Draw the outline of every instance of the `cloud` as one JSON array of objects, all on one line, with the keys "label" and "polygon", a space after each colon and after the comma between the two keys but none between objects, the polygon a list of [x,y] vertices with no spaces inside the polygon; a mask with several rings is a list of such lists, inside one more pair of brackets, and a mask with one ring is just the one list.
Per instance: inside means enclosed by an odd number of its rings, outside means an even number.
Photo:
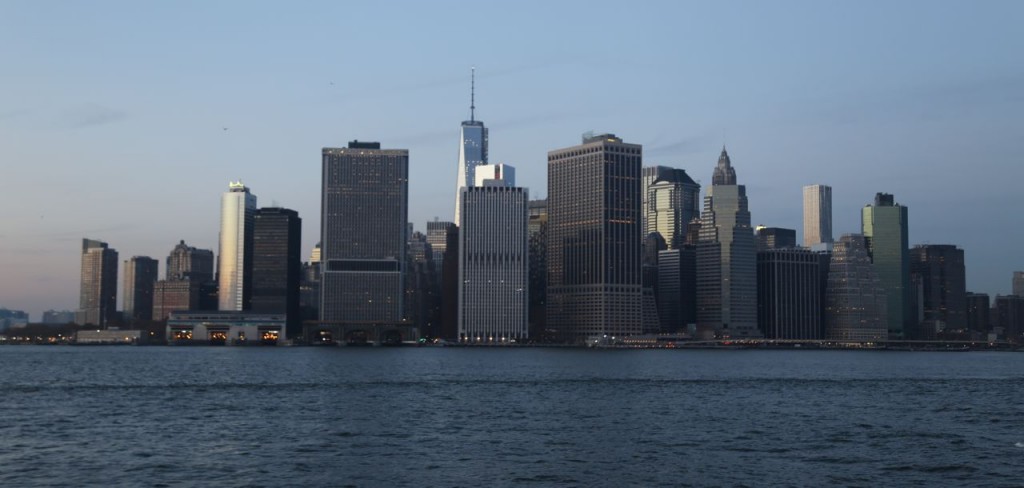
[{"label": "cloud", "polygon": [[79,106],[69,108],[64,110],[60,116],[60,122],[62,126],[73,129],[84,128],[104,125],[117,122],[126,118],[128,113],[118,110],[96,104],[84,104]]}]

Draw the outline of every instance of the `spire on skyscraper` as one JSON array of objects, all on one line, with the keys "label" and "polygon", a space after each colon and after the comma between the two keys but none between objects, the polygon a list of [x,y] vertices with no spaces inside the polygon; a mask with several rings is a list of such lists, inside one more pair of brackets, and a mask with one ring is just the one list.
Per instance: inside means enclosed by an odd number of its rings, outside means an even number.
[{"label": "spire on skyscraper", "polygon": [[731,167],[731,161],[724,145],[717,165],[714,171],[712,185],[736,185],[736,174],[734,168]]},{"label": "spire on skyscraper", "polygon": [[470,120],[471,122],[475,121],[475,66],[471,68],[471,115]]}]

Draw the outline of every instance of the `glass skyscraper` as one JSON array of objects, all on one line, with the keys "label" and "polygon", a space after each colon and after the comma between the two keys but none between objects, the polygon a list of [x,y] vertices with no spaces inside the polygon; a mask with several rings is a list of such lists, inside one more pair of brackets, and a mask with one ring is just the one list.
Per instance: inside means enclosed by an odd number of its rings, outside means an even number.
[{"label": "glass skyscraper", "polygon": [[123,317],[125,321],[148,321],[152,319],[154,287],[158,277],[158,260],[144,256],[134,256],[129,260],[125,260],[124,280]]},{"label": "glass skyscraper", "polygon": [[241,311],[249,309],[252,290],[252,252],[254,223],[257,197],[251,193],[247,187],[241,181],[229,183],[229,190],[222,195],[221,206],[221,229],[219,243],[218,278],[218,287],[219,311]]},{"label": "glass skyscraper", "polygon": [[476,169],[479,165],[488,164],[488,131],[483,122],[475,119],[475,71],[474,69],[471,84],[471,107],[470,120],[462,122],[460,133],[459,158],[458,162],[454,221],[455,225],[461,225],[460,219],[461,207],[461,190],[466,187],[474,186]]},{"label": "glass skyscraper", "polygon": [[685,170],[661,166],[642,168],[643,191],[642,196],[644,236],[657,231],[664,238],[670,249],[677,249],[682,247],[686,239],[687,227],[695,218],[699,218],[700,206],[699,201],[700,185],[687,175]]},{"label": "glass skyscraper", "polygon": [[811,248],[821,244],[833,243],[832,230],[832,188],[826,185],[816,184],[803,187],[803,243],[805,247]]},{"label": "glass skyscraper", "polygon": [[83,238],[82,245],[80,295],[80,305],[76,317],[76,323],[80,325],[95,325],[105,328],[116,312],[118,267],[118,254],[116,250],[109,248],[107,243]]},{"label": "glass skyscraper", "polygon": [[270,207],[260,209],[256,212],[254,226],[251,310],[256,313],[279,314],[287,314],[287,336],[294,337],[301,332],[301,320],[299,312],[299,288],[302,270],[301,263],[301,220],[296,211],[284,208]]},{"label": "glass skyscraper", "polygon": [[408,149],[381,149],[379,143],[353,141],[345,148],[324,148],[322,154],[322,205],[321,248],[322,270],[320,320],[326,322],[375,325],[400,323],[403,317],[404,273],[407,249],[408,166],[409,162]]},{"label": "glass skyscraper", "polygon": [[891,338],[903,338],[905,330],[912,326],[913,309],[909,298],[910,286],[910,268],[908,238],[908,208],[895,203],[892,194],[877,193],[873,205],[866,205],[862,210],[862,231],[867,241],[868,253],[871,258],[886,295],[886,317],[885,322]]}]

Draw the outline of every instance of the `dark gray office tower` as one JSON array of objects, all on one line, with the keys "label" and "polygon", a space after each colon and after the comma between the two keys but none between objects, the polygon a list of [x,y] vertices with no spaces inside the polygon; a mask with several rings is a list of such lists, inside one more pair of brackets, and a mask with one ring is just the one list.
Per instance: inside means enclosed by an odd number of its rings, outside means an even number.
[{"label": "dark gray office tower", "polygon": [[936,333],[942,331],[963,331],[967,328],[966,309],[966,282],[963,250],[953,245],[918,245],[910,250],[910,270],[912,281],[919,284],[921,301],[918,305],[922,313],[917,322],[917,339],[934,339]]},{"label": "dark gray office tower", "polygon": [[1016,271],[1013,273],[1012,286],[1012,294],[1018,296],[1024,297],[1024,271]]},{"label": "dark gray office tower", "polygon": [[258,209],[254,217],[252,259],[252,287],[251,310],[256,313],[277,314],[286,314],[287,320],[286,332],[289,338],[297,337],[301,332],[301,318],[299,306],[300,283],[302,270],[301,255],[301,219],[296,211],[283,208],[269,207]]},{"label": "dark gray office tower", "polygon": [[453,223],[449,223],[446,229],[446,238],[441,279],[441,338],[456,340],[458,336],[458,308],[459,266],[459,228]]},{"label": "dark gray office tower", "polygon": [[713,183],[705,195],[697,253],[697,297],[698,303],[697,322],[702,334],[713,333],[719,337],[754,337],[759,335],[757,324],[757,242],[750,224],[751,219],[744,185],[737,185],[736,173],[724,147],[713,174]]},{"label": "dark gray office tower", "polygon": [[546,334],[547,255],[546,245],[548,221],[547,199],[528,201],[528,220],[527,224],[529,253],[529,333],[531,339],[535,341],[545,341],[549,339]]},{"label": "dark gray office tower", "polygon": [[686,241],[687,227],[690,222],[700,217],[700,186],[684,170],[664,166],[642,167],[642,198],[643,236],[655,232],[660,233],[670,249],[680,248]]},{"label": "dark gray office tower", "polygon": [[1002,329],[1002,337],[1006,340],[1012,343],[1021,343],[1024,338],[1021,333],[1024,333],[1024,297],[1015,295],[1010,295],[1006,296],[998,295],[995,300],[995,318],[996,326]]},{"label": "dark gray office tower", "polygon": [[756,233],[758,244],[758,252],[775,249],[787,249],[796,247],[796,231],[792,229],[773,227],[759,227],[756,229]]},{"label": "dark gray office tower", "polygon": [[887,339],[886,316],[886,300],[885,291],[867,253],[867,246],[864,236],[856,234],[843,234],[835,244],[832,252],[826,291],[826,314],[825,319],[826,339],[842,341],[869,342]]},{"label": "dark gray office tower", "polygon": [[108,244],[97,240],[83,239],[82,245],[80,294],[80,306],[76,316],[76,324],[81,325],[94,325],[106,328],[109,321],[115,317],[117,300],[118,260],[118,253],[113,249],[108,248]]},{"label": "dark gray office tower", "polygon": [[912,328],[914,320],[910,286],[908,221],[908,210],[906,206],[896,204],[892,194],[877,193],[873,204],[862,208],[862,231],[867,240],[868,252],[886,294],[887,302],[887,314],[886,321],[890,337],[895,338],[903,338],[907,328]]},{"label": "dark gray office tower", "polygon": [[409,236],[407,254],[405,300],[405,317],[408,322],[418,327],[424,337],[437,337],[440,332],[439,309],[440,280],[433,261],[434,253],[432,247],[427,241],[427,236],[415,230]]},{"label": "dark gray office tower", "polygon": [[432,262],[438,275],[442,273],[443,259],[447,245],[447,239],[448,227],[454,223],[443,221],[439,221],[435,218],[433,222],[427,222],[426,242],[430,245],[433,253]]},{"label": "dark gray office tower", "polygon": [[981,338],[991,330],[991,307],[989,295],[984,293],[972,293],[970,292],[966,294],[966,302],[967,312],[966,314],[967,326],[975,337]]},{"label": "dark gray office tower", "polygon": [[154,287],[158,277],[158,260],[143,256],[135,256],[125,262],[123,317],[126,322],[147,321],[152,320]]},{"label": "dark gray office tower", "polygon": [[167,265],[165,275],[166,280],[178,280],[189,279],[201,282],[213,281],[214,277],[214,254],[212,250],[198,249],[187,245],[182,239],[170,253],[166,261]]},{"label": "dark gray office tower", "polygon": [[353,141],[345,148],[324,148],[322,154],[322,200],[321,253],[323,266],[321,292],[320,321],[344,324],[396,324],[401,322],[403,313],[404,277],[408,196],[408,150],[381,149],[379,143]]},{"label": "dark gray office tower", "polygon": [[696,246],[685,245],[680,248],[659,251],[657,265],[658,271],[657,276],[658,284],[656,288],[658,313],[662,332],[672,333],[686,331],[689,324],[696,324]]},{"label": "dark gray office tower", "polygon": [[640,145],[624,143],[612,134],[584,137],[581,145],[548,152],[548,280],[547,327],[556,330],[562,341],[582,342],[591,337],[640,334],[642,330],[641,235],[641,179],[642,149]]},{"label": "dark gray office tower", "polygon": [[804,248],[789,247],[780,249],[768,249],[757,253],[758,303],[758,325],[766,339],[822,339],[823,287],[820,254]]}]

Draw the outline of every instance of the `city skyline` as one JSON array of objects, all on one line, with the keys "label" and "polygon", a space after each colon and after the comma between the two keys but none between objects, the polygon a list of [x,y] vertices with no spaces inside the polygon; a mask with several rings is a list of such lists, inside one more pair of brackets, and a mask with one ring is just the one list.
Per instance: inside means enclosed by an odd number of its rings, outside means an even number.
[{"label": "city skyline", "polygon": [[[403,40],[379,46],[381,57],[358,79],[344,76],[344,68],[323,68],[318,60],[334,58],[308,33],[268,51],[256,25],[274,22],[272,8],[257,6],[240,13],[225,6],[182,8],[151,6],[167,15],[131,9],[110,16],[111,9],[70,4],[54,10],[28,4],[2,7],[0,40],[26,48],[3,55],[13,74],[1,99],[0,127],[11,136],[0,143],[6,190],[0,200],[5,226],[0,232],[0,306],[29,311],[35,321],[45,309],[75,309],[78,290],[78,244],[83,237],[102,240],[128,256],[162,256],[181,239],[201,249],[217,249],[217,196],[227,181],[242,178],[264,201],[295,209],[308,222],[319,222],[317,152],[354,136],[410,149],[410,220],[421,231],[428,220],[454,215],[451,187],[458,155],[458,123],[467,117],[465,69],[478,66],[477,95],[486,101],[477,116],[489,121],[491,162],[514,162],[532,198],[546,198],[545,153],[588,130],[610,131],[644,146],[644,166],[664,165],[682,169],[707,188],[717,149],[725,142],[744,167],[754,225],[801,229],[801,187],[818,182],[833,187],[833,235],[859,232],[859,211],[878,192],[892,193],[912,209],[909,244],[953,244],[965,251],[968,291],[1008,295],[1013,271],[1024,268],[1019,249],[1024,230],[974,216],[1014,206],[1022,174],[1019,112],[1024,102],[1014,94],[1024,74],[1011,60],[1021,37],[1012,25],[1023,9],[1015,4],[977,5],[935,4],[924,10],[905,4],[891,6],[809,5],[799,17],[785,18],[786,9],[752,4],[647,6],[636,10],[643,23],[679,27],[592,43],[572,41],[545,52],[539,47],[557,45],[542,28],[572,14],[595,20],[598,14],[567,5],[554,6],[550,21],[490,5],[485,11],[542,31],[536,44],[484,39],[453,59],[416,61],[421,52],[443,52],[458,39],[439,34],[405,55]],[[194,40],[179,39],[170,24],[185,17],[201,24],[225,24],[250,46],[203,33]],[[599,80],[593,62],[608,54],[622,57],[622,67]],[[737,36],[705,48],[694,41],[728,25]],[[409,5],[397,20],[415,34],[414,20],[424,7]],[[303,229],[303,255],[315,245],[320,230],[314,224]],[[370,28],[380,25],[373,7],[355,6]],[[41,30],[54,32],[47,42],[24,42]],[[986,190],[953,199],[974,182]],[[866,27],[881,34],[872,40],[853,33]],[[192,51],[204,42],[214,47],[209,55]],[[616,93],[600,105],[591,103],[600,93]],[[838,52],[846,66],[825,61]],[[139,35],[147,42],[126,43],[123,38]],[[338,49],[346,38],[325,44]],[[161,16],[153,25],[138,20]],[[1004,239],[989,238],[997,227]],[[963,35],[944,35],[954,26]],[[288,53],[309,51],[292,60]],[[442,23],[465,20],[460,14]]]}]

